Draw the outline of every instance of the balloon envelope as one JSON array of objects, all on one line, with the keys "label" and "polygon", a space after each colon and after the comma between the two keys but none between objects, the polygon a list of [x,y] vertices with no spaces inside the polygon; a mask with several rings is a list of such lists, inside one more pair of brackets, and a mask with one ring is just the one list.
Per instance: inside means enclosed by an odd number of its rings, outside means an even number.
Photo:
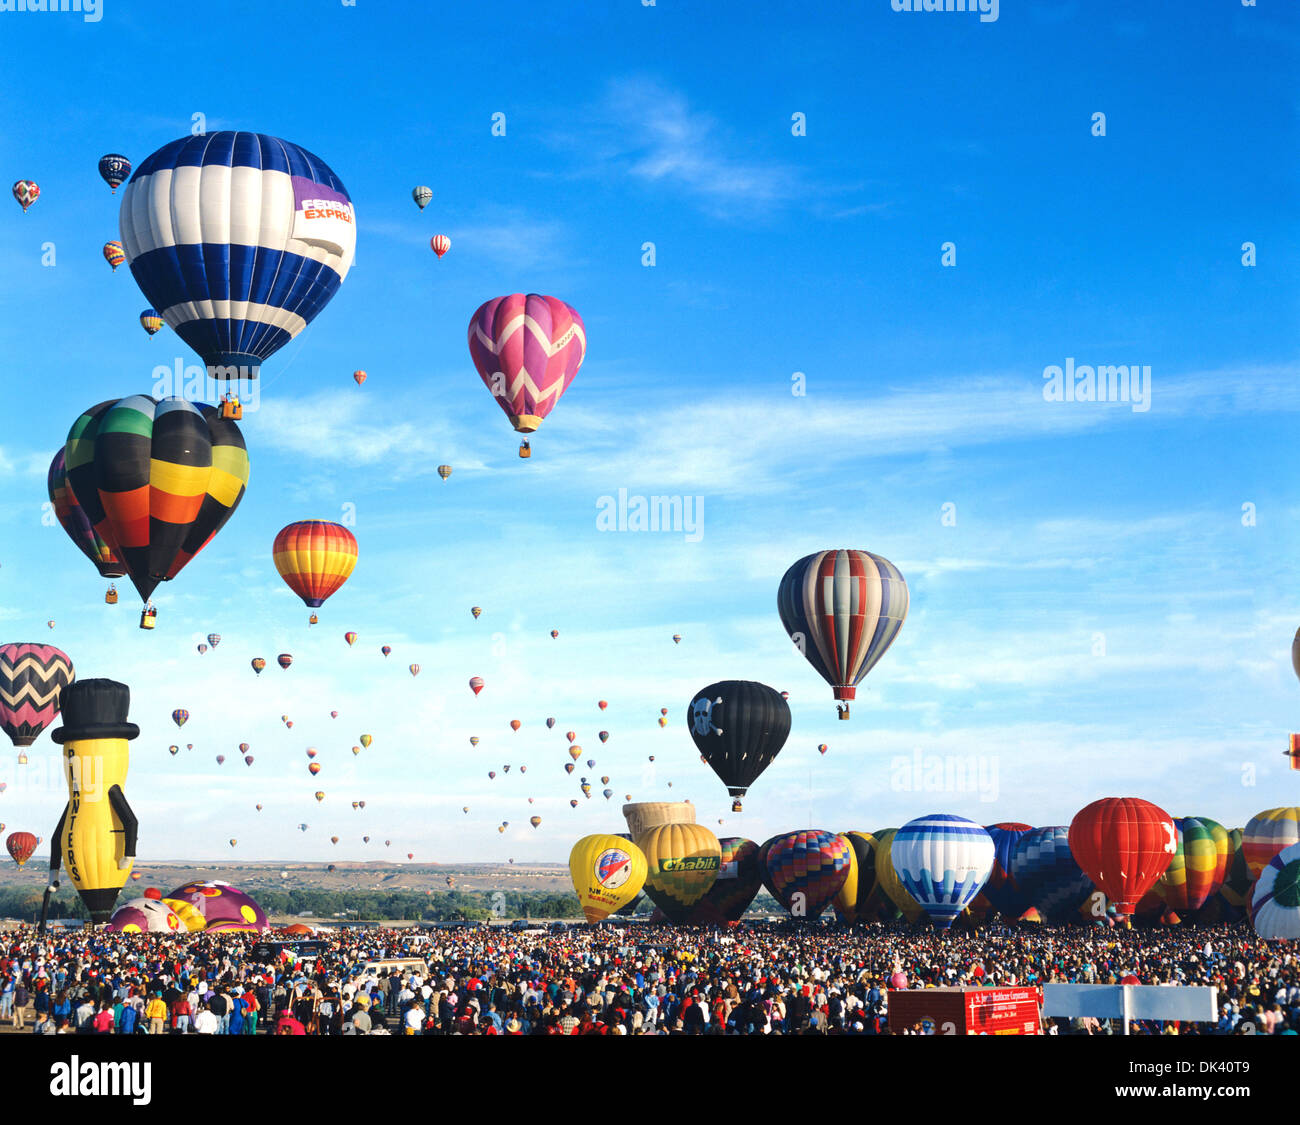
[{"label": "balloon envelope", "polygon": [[321,159],[292,143],[257,133],[225,131],[176,139],[143,160],[125,189],[119,216],[123,248],[134,277],[147,299],[220,379],[242,369],[255,378],[261,363],[303,330],[330,301],[346,277],[354,258],[356,231],[354,208],[344,185]]},{"label": "balloon envelope", "polygon": [[1138,902],[1170,864],[1176,848],[1176,833],[1172,818],[1161,808],[1139,798],[1104,798],[1084,807],[1072,820],[1069,832],[1069,847],[1074,858],[1121,915],[1131,915]]},{"label": "balloon envelope", "polygon": [[1272,857],[1261,872],[1252,893],[1251,916],[1256,932],[1266,940],[1300,940],[1300,842],[1286,846]]},{"label": "balloon envelope", "polygon": [[75,679],[75,671],[69,656],[54,646],[29,643],[9,643],[0,646],[0,726],[17,748],[29,747],[59,713],[63,690]]},{"label": "balloon envelope", "polygon": [[310,607],[318,607],[342,586],[354,569],[358,554],[357,541],[351,532],[340,524],[318,520],[306,520],[293,523],[280,530],[274,542],[273,555],[276,569],[289,587]]},{"label": "balloon envelope", "polygon": [[825,550],[802,558],[787,570],[778,589],[778,611],[783,625],[813,668],[833,687],[835,700],[854,700],[858,683],[872,670],[896,638],[907,615],[909,601],[907,585],[899,570],[885,558],[860,549]]},{"label": "balloon envelope", "polygon": [[697,748],[733,797],[741,797],[781,750],[790,732],[791,716],[789,707],[777,691],[763,684],[749,681],[722,681],[711,684],[697,692],[689,705],[687,722],[691,737]]},{"label": "balloon envelope", "polygon": [[949,814],[932,814],[911,821],[901,827],[891,843],[891,860],[907,891],[923,908],[937,927],[946,929],[974,899],[986,882],[994,862],[994,842],[984,828],[964,818]]},{"label": "balloon envelope", "polygon": [[808,829],[777,836],[768,842],[764,860],[765,874],[764,883],[774,898],[796,917],[815,919],[826,909],[847,879],[852,861],[852,847],[844,837],[824,830]]}]

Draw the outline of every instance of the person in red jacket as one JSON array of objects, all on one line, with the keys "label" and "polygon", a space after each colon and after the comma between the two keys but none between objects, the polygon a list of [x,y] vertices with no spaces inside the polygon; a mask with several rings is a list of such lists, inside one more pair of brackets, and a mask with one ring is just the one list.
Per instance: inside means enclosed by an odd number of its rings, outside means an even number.
[{"label": "person in red jacket", "polygon": [[293,1016],[290,1012],[286,1012],[277,1023],[275,1031],[276,1035],[306,1035],[306,1030],[302,1023]]}]

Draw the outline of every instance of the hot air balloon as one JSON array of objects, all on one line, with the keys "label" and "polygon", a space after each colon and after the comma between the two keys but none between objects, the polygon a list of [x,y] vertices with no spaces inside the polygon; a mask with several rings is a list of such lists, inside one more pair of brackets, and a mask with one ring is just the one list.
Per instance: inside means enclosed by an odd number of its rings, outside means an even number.
[{"label": "hot air balloon", "polygon": [[483,677],[475,676],[469,680],[469,686],[476,697],[483,689],[484,685]]},{"label": "hot air balloon", "polygon": [[358,369],[353,372],[353,378],[355,383],[359,386],[364,384],[368,377],[367,372],[364,370]]},{"label": "hot air balloon", "polygon": [[213,633],[207,635],[207,642],[215,649],[219,644],[221,640],[221,635]]},{"label": "hot air balloon", "polygon": [[34,181],[20,180],[13,185],[12,193],[21,206],[24,214],[40,195],[40,188]]},{"label": "hot air balloon", "polygon": [[582,753],[582,746],[575,744],[569,747],[568,750],[570,757],[576,762],[580,757]]},{"label": "hot air balloon", "polygon": [[531,433],[538,428],[570,385],[582,364],[586,348],[585,326],[576,311],[559,299],[531,294],[514,294],[489,300],[475,312],[468,329],[470,354],[481,378],[518,433]]},{"label": "hot air balloon", "polygon": [[567,741],[571,744],[575,741],[577,736],[575,731],[568,731],[565,735]]},{"label": "hot air balloon", "polygon": [[318,775],[322,767],[320,763],[315,761],[311,761],[308,766],[309,771],[312,776]]},{"label": "hot air balloon", "polygon": [[479,744],[480,740],[478,736],[470,736],[469,741],[472,746],[476,746]]},{"label": "hot air balloon", "polygon": [[64,449],[68,484],[93,528],[119,560],[146,604],[159,582],[172,579],[213,539],[233,514],[242,499],[249,477],[249,462],[242,434],[235,422],[221,417],[217,408],[172,397],[158,400],[142,394],[96,404],[73,422]]},{"label": "hot air balloon", "polygon": [[412,198],[419,208],[422,211],[431,200],[433,195],[432,190],[427,186],[421,185],[416,187],[412,191]]},{"label": "hot air balloon", "polygon": [[687,920],[692,909],[715,883],[720,865],[721,847],[716,836],[702,825],[672,822],[648,829],[636,840],[636,846],[644,853],[647,862],[646,893],[672,923],[681,924]]},{"label": "hot air balloon", "polygon": [[409,665],[409,671],[412,677],[418,676],[421,666],[413,663],[414,664]]},{"label": "hot air balloon", "polygon": [[852,853],[851,846],[844,837],[822,830],[808,829],[781,835],[768,842],[764,858],[764,884],[772,895],[795,917],[814,919],[821,914],[840,890],[848,875]]},{"label": "hot air balloon", "polygon": [[150,337],[156,334],[161,328],[164,322],[161,316],[156,310],[150,308],[142,311],[139,316],[139,321],[142,327]]},{"label": "hot air balloon", "polygon": [[482,612],[481,608],[477,606],[471,607],[471,612],[474,618],[478,619]]},{"label": "hot air balloon", "polygon": [[69,656],[54,646],[30,643],[9,643],[0,646],[0,726],[17,748],[30,746],[59,713],[62,693],[75,678],[75,670]]},{"label": "hot air balloon", "polygon": [[716,925],[737,921],[745,912],[762,885],[762,873],[759,861],[759,847],[752,840],[736,837],[720,838],[720,865],[717,879],[691,911],[689,917],[690,924]]},{"label": "hot air balloon", "polygon": [[6,847],[11,857],[19,868],[23,867],[34,852],[38,844],[37,836],[29,832],[17,831],[10,834],[6,840]]},{"label": "hot air balloon", "polygon": [[307,756],[314,759],[318,753],[317,749],[313,747],[309,747],[306,751]]},{"label": "hot air balloon", "polygon": [[603,700],[599,700],[597,704],[598,708],[603,711],[607,709],[608,705],[607,701]]},{"label": "hot air balloon", "polygon": [[532,816],[530,819],[531,826],[535,829],[539,827],[542,821],[541,817],[537,816]]},{"label": "hot air balloon", "polygon": [[116,190],[131,174],[132,166],[128,158],[120,154],[110,153],[101,157],[98,163],[98,170],[100,175],[109,186],[114,195]]},{"label": "hot air balloon", "polygon": [[280,667],[287,670],[293,664],[293,658],[291,654],[283,653],[277,656],[277,662]]},{"label": "hot air balloon", "polygon": [[609,731],[603,730],[598,733],[599,740],[603,743],[606,743],[609,738]]},{"label": "hot air balloon", "polygon": [[359,738],[360,744],[365,748],[369,748],[373,741],[373,736],[369,734],[361,734]]},{"label": "hot air balloon", "polygon": [[1104,798],[1087,806],[1074,817],[1069,830],[1069,847],[1074,858],[1121,915],[1131,915],[1138,902],[1170,864],[1176,848],[1176,834],[1172,818],[1156,805],[1138,798]]},{"label": "hot air balloon", "polygon": [[217,764],[219,765],[223,764],[225,759],[224,755],[218,754],[216,757]]},{"label": "hot air balloon", "polygon": [[688,728],[695,745],[735,800],[732,810],[739,811],[738,801],[780,751],[790,732],[791,717],[788,705],[773,688],[752,681],[722,681],[709,685],[697,693],[688,708]]},{"label": "hot air balloon", "polygon": [[316,791],[314,795],[317,802],[322,802],[325,797],[324,791]]},{"label": "hot air balloon", "polygon": [[1266,810],[1251,818],[1243,830],[1242,849],[1251,877],[1258,878],[1271,859],[1283,849],[1300,841],[1300,807],[1280,807]]},{"label": "hot air balloon", "polygon": [[607,788],[603,790],[603,795],[606,800],[609,800],[612,796],[612,789]]},{"label": "hot air balloon", "polygon": [[358,550],[356,539],[348,529],[339,524],[318,520],[306,520],[290,524],[279,532],[272,547],[276,569],[289,587],[307,606],[318,607],[342,586],[352,572],[357,560]]},{"label": "hot air balloon", "polygon": [[923,907],[909,894],[893,864],[892,857],[892,843],[898,831],[895,827],[872,832],[876,841],[875,856],[875,869],[880,890],[892,906],[910,923],[917,923],[925,914]]},{"label": "hot air balloon", "polygon": [[437,470],[439,475],[444,481],[449,478],[453,471],[452,466],[445,464],[443,464],[438,466]]},{"label": "hot air balloon", "polygon": [[179,729],[189,720],[189,712],[184,709],[177,709],[172,712],[171,717]]},{"label": "hot air balloon", "polygon": [[1300,843],[1292,843],[1271,857],[1260,874],[1252,892],[1250,913],[1256,932],[1266,940],[1300,940]]},{"label": "hot air balloon", "polygon": [[1176,849],[1169,866],[1156,882],[1152,889],[1169,909],[1185,914],[1201,909],[1222,886],[1230,859],[1228,830],[1218,823],[1205,817],[1187,817],[1174,820],[1177,836]]},{"label": "hot air balloon", "polygon": [[354,756],[359,755],[360,751],[360,746],[354,745],[351,749]]},{"label": "hot air balloon", "polygon": [[47,490],[57,519],[72,542],[95,566],[102,577],[113,578],[124,576],[127,571],[106,540],[97,532],[72,490],[67,478],[64,447],[60,447],[54,455],[47,476]]},{"label": "hot air balloon", "polygon": [[835,912],[840,921],[846,925],[873,920],[880,914],[883,893],[879,887],[876,871],[876,837],[868,832],[851,831],[840,833],[850,845],[852,860],[847,878],[832,901]]},{"label": "hot air balloon", "polygon": [[548,717],[546,720],[546,725],[548,729],[553,729],[555,725],[556,721],[554,717]]},{"label": "hot air balloon", "polygon": [[170,745],[169,748],[169,752],[173,757],[178,753],[179,749],[178,745]]},{"label": "hot air balloon", "polygon": [[208,650],[208,645],[204,643],[199,643],[196,647],[199,654],[205,654]]},{"label": "hot air balloon", "polygon": [[994,860],[992,869],[980,896],[995,911],[1007,918],[1017,918],[1032,904],[1018,888],[1011,874],[1011,859],[1016,843],[1023,834],[1032,830],[1032,825],[1015,822],[1002,822],[984,827],[994,844]]},{"label": "hot air balloon", "polygon": [[595,759],[588,759],[586,763],[588,768],[594,768],[595,764]]},{"label": "hot air balloon", "polygon": [[517,732],[521,728],[521,723],[519,719],[514,719],[510,721],[510,725],[512,730]]},{"label": "hot air balloon", "polygon": [[244,758],[246,765],[251,766],[253,763],[255,757],[250,754],[244,756]]},{"label": "hot air balloon", "polygon": [[976,897],[986,882],[994,862],[994,847],[992,839],[983,827],[964,818],[949,814],[932,814],[912,820],[899,829],[891,843],[891,860],[908,893],[921,905],[937,928],[948,929],[955,919]]},{"label": "hot air balloon", "polygon": [[332,298],[353,264],[356,233],[354,208],[343,184],[319,158],[289,142],[261,134],[225,131],[181,138],[162,147],[138,166],[125,191],[120,213],[121,239],[134,277],[149,301],[203,360],[214,378],[256,377],[262,363],[307,326]]},{"label": "hot air balloon", "polygon": [[440,234],[432,237],[430,241],[431,248],[439,260],[449,251],[451,243],[449,238],[446,235]]},{"label": "hot air balloon", "polygon": [[350,648],[355,642],[358,635],[354,632],[348,632],[344,634],[344,639]]},{"label": "hot air balloon", "polygon": [[908,590],[902,575],[888,560],[865,551],[846,549],[819,552],[800,559],[783,576],[778,593],[778,610],[783,626],[814,669],[833,687],[840,718],[849,718],[849,702],[855,698],[857,685],[870,672],[896,638],[908,611]]},{"label": "hot air balloon", "polygon": [[1020,900],[1037,909],[1042,916],[1049,919],[1070,917],[1096,891],[1093,883],[1072,854],[1069,841],[1070,831],[1066,826],[1049,826],[1020,832],[1011,847],[1009,871],[1019,897],[1008,901],[1008,913]]},{"label": "hot air balloon", "polygon": [[119,265],[126,261],[126,256],[123,250],[122,243],[115,240],[105,243],[102,250],[103,256],[114,272]]},{"label": "hot air balloon", "polygon": [[570,803],[571,808],[576,808],[579,803],[576,799],[571,799],[569,803]]},{"label": "hot air balloon", "polygon": [[661,716],[658,721],[661,728],[666,728],[667,724],[667,719],[665,716]]},{"label": "hot air balloon", "polygon": [[569,865],[573,885],[587,921],[594,924],[634,902],[638,898],[647,876],[647,858],[637,846],[616,835],[599,834],[584,837],[576,842],[570,854]]},{"label": "hot air balloon", "polygon": [[566,772],[571,775],[576,768],[576,764],[573,762],[565,763],[564,767]]}]

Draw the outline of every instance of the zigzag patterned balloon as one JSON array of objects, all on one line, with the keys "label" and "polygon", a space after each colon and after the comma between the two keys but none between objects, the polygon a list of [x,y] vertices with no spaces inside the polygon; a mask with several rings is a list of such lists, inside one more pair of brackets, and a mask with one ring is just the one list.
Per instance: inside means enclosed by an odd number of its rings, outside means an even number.
[{"label": "zigzag patterned balloon", "polygon": [[532,294],[513,294],[489,300],[476,311],[469,324],[468,339],[471,356],[483,381],[518,432],[531,433],[537,429],[572,382],[585,358],[586,342],[585,327],[577,311],[557,298]]},{"label": "zigzag patterned balloon", "polygon": [[59,713],[61,691],[73,681],[75,674],[71,659],[55,646],[29,643],[11,643],[0,646],[0,726],[18,748],[30,746]]}]

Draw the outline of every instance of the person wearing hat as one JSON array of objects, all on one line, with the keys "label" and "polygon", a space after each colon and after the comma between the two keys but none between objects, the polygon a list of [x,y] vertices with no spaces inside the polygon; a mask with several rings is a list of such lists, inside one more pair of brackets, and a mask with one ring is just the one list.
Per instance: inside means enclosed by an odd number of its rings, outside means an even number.
[{"label": "person wearing hat", "polygon": [[60,861],[66,864],[69,876],[96,924],[108,923],[119,893],[129,876],[136,850],[138,822],[122,791],[129,760],[128,740],[138,737],[139,727],[127,721],[131,693],[126,685],[107,679],[76,680],[61,692],[63,726],[51,733],[52,741],[62,746],[69,798],[51,841],[50,877],[38,932],[43,932],[50,894],[57,890]]}]

